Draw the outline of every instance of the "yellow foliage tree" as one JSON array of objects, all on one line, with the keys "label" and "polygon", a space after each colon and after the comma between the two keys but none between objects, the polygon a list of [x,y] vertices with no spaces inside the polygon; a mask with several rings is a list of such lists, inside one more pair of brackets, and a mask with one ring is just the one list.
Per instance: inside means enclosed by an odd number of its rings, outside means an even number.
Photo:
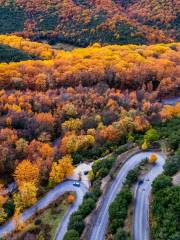
[{"label": "yellow foliage tree", "polygon": [[5,211],[1,206],[0,209],[0,224],[4,223],[7,217],[7,213]]},{"label": "yellow foliage tree", "polygon": [[21,163],[20,162],[16,168],[14,175],[17,185],[20,186],[25,183],[28,182],[34,183],[36,185],[38,183],[39,175],[39,169],[37,165],[36,164],[32,164],[29,160],[23,160]]},{"label": "yellow foliage tree", "polygon": [[61,182],[67,177],[72,175],[73,173],[74,168],[72,164],[72,159],[70,155],[67,155],[65,156],[57,162],[53,163],[52,168],[50,174],[50,184],[60,183]]},{"label": "yellow foliage tree", "polygon": [[4,221],[5,221],[7,217],[7,213],[5,211],[3,207],[3,205],[7,200],[6,192],[2,184],[0,184],[0,224],[4,223]]},{"label": "yellow foliage tree", "polygon": [[30,182],[26,182],[22,184],[19,188],[21,199],[24,208],[27,207],[28,207],[36,203],[37,199],[37,193],[38,189],[35,185],[34,183]]},{"label": "yellow foliage tree", "polygon": [[143,149],[141,150],[146,150],[149,146],[148,142],[146,141],[145,140],[141,147]]}]

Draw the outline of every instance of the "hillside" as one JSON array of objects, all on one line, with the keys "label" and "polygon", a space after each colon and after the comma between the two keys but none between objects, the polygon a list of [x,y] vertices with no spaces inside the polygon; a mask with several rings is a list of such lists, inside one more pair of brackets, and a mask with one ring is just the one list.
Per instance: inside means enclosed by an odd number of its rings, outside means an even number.
[{"label": "hillside", "polygon": [[178,0],[159,0],[161,1],[133,0],[128,1],[120,0],[66,0],[62,1],[58,0],[32,0],[28,1],[22,0],[0,0],[0,33],[3,34],[16,32],[36,40],[43,39],[49,40],[50,44],[62,41],[81,46],[86,46],[95,42],[115,44],[127,44],[125,43],[141,44],[175,41],[180,39],[180,8]]},{"label": "hillside", "polygon": [[[57,156],[72,154],[74,163],[79,162],[83,155],[92,158],[102,153],[108,147],[97,149],[110,141],[116,144],[126,142],[126,136],[128,132],[132,134],[145,131],[152,124],[179,114],[179,105],[175,108],[163,108],[159,99],[164,97],[178,95],[180,88],[179,73],[180,55],[180,43],[149,45],[127,45],[123,46],[111,45],[102,47],[98,44],[82,49],[76,49],[70,52],[54,50],[48,45],[31,42],[15,36],[4,36],[0,36],[0,41],[15,47],[34,55],[44,57],[44,60],[30,60],[17,63],[0,64],[0,111],[0,132],[1,150],[3,154],[0,158],[0,173],[11,173],[22,158],[29,158],[33,161],[37,158],[45,161],[49,170],[52,163],[53,150],[52,145],[55,140],[60,139]],[[43,151],[49,151],[50,159],[44,155]],[[22,152],[24,147],[28,151]],[[48,178],[48,175],[42,177]]]},{"label": "hillside", "polygon": [[[84,219],[92,212],[101,196],[106,200],[102,209],[108,211],[107,206],[108,199],[102,195],[101,186],[105,177],[109,175],[109,181],[116,181],[115,175],[117,170],[123,177],[117,185],[118,192],[120,184],[125,184],[125,176],[123,167],[118,170],[124,160],[119,160],[118,155],[128,150],[132,153],[138,149],[131,146],[138,146],[145,150],[154,143],[158,146],[157,142],[160,138],[167,141],[167,149],[178,151],[179,143],[180,103],[170,106],[163,103],[164,98],[170,98],[179,96],[180,88],[180,43],[178,42],[143,45],[135,44],[120,45],[95,43],[85,48],[77,48],[67,51],[55,49],[48,44],[32,41],[21,36],[4,34],[0,36],[0,108],[0,183],[0,226],[12,218],[8,230],[6,225],[0,227],[0,238],[6,233],[11,234],[7,238],[18,239],[24,239],[29,236],[33,238],[51,239],[57,231],[60,237],[65,233],[64,223],[69,222],[68,231],[63,239],[79,239],[87,224]],[[47,12],[47,1],[38,1],[39,8],[34,9],[32,5],[19,0],[17,1],[23,8],[11,4],[14,8],[13,13],[17,18],[16,11],[28,10],[30,20],[35,14],[38,20],[41,12]],[[113,227],[113,234],[129,235],[117,229],[125,220],[128,207],[124,204],[116,204],[118,211],[112,211],[116,214],[118,222]],[[132,174],[132,167],[145,158],[143,165],[147,170],[147,158],[143,151],[143,159],[134,155],[127,169],[134,184],[138,178]],[[23,224],[19,215],[32,206],[27,216],[36,215]],[[64,180],[72,176],[79,167],[83,169],[78,174],[78,182]],[[80,178],[86,176],[85,182],[91,185],[90,193],[86,194],[87,190]],[[57,196],[63,197],[63,203],[69,211],[63,212]],[[87,6],[87,2],[78,0],[76,4],[79,9]],[[168,236],[172,236],[179,227],[175,223],[173,232],[166,229]],[[28,33],[34,38],[38,36],[37,31],[33,32],[29,28]],[[155,223],[159,218],[159,213],[153,213]],[[111,5],[102,5],[108,12]],[[122,9],[128,9],[128,4],[122,4]],[[160,232],[164,233],[164,224],[161,224]],[[173,165],[172,169],[179,170],[179,165]],[[10,192],[13,187],[18,187],[14,193]],[[67,200],[62,196],[67,191]],[[49,209],[40,210],[49,204]],[[67,0],[57,6],[66,5]],[[84,195],[83,202],[77,200]],[[154,227],[154,233],[158,236],[158,231]],[[62,221],[63,234],[60,231]],[[81,166],[88,166],[88,171]],[[112,190],[109,195],[113,200]],[[17,230],[11,235],[13,228]],[[120,6],[118,2],[112,5]],[[126,154],[127,161],[131,160]],[[9,4],[4,8],[9,9]],[[28,34],[22,29],[23,34]],[[28,29],[31,25],[32,24],[27,24]],[[57,220],[54,226],[55,216]],[[163,219],[167,218],[160,214]],[[79,206],[78,211],[75,204]],[[66,11],[64,16],[68,16]],[[114,172],[115,164],[117,168]],[[35,205],[40,198],[40,202]],[[163,205],[164,201],[159,201]],[[170,207],[168,213],[172,211]],[[47,216],[42,218],[42,214]],[[109,226],[113,226],[111,221]],[[87,44],[86,40],[83,44]]]}]

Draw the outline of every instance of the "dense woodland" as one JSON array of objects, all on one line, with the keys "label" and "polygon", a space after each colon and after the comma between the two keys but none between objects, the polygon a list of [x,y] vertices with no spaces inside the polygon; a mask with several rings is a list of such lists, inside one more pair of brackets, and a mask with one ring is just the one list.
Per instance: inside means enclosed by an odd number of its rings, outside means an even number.
[{"label": "dense woodland", "polygon": [[[172,132],[167,124],[172,124],[172,118],[180,116],[180,103],[173,106],[163,106],[161,100],[165,97],[178,95],[180,88],[180,43],[175,43],[148,45],[127,45],[123,46],[117,45],[102,46],[97,43],[83,49],[75,49],[70,52],[53,49],[50,45],[31,41],[12,35],[0,35],[0,41],[2,52],[2,61],[0,68],[0,174],[6,181],[0,185],[1,194],[0,199],[0,225],[14,214],[15,218],[26,208],[32,205],[50,188],[61,182],[73,172],[74,166],[81,161],[98,159],[117,149],[121,145],[135,141],[141,144],[145,150],[151,142],[167,136],[170,144],[177,150],[179,143],[179,124],[173,124],[176,129]],[[66,239],[74,235],[80,236],[84,228],[84,218],[95,208],[97,200],[101,194],[100,187],[101,180],[108,175],[115,159],[114,157],[101,162],[97,161],[93,166],[91,195],[87,195],[78,210],[71,218]],[[18,191],[9,197],[5,188],[8,182],[16,181]],[[16,57],[10,58],[5,51],[15,51]],[[119,149],[119,153],[126,150]]]},{"label": "dense woodland", "polygon": [[[103,178],[109,174],[118,154],[127,150],[128,143],[136,142],[144,149],[148,148],[150,144],[164,138],[171,153],[166,163],[164,175],[157,178],[153,185],[152,208],[152,236],[154,240],[174,240],[179,239],[179,187],[172,186],[171,178],[180,168],[180,102],[173,106],[163,106],[162,99],[169,97],[179,96],[180,86],[180,32],[180,0],[174,0],[22,0],[0,0],[0,154],[0,226],[13,215],[15,221],[23,210],[31,206],[51,188],[71,175],[76,164],[85,161],[92,161],[113,152],[112,156],[101,161],[94,161],[89,177],[92,185],[90,193],[86,195],[81,206],[71,217],[67,233],[64,239],[79,239],[85,227],[84,220],[96,206],[98,200],[102,193],[100,188]],[[131,202],[132,198],[129,188],[137,179],[139,168],[129,173],[122,192],[117,197],[110,207],[110,223],[109,230],[115,240],[130,238],[123,229],[128,210],[128,206]],[[51,47],[59,42],[67,43],[86,48],[78,48],[68,52],[57,50],[57,46]],[[7,189],[8,183],[15,182],[18,190],[13,194],[8,194]],[[21,223],[17,228],[22,229]]]},{"label": "dense woodland", "polygon": [[[153,135],[152,125],[180,116],[180,104],[173,106],[163,106],[160,100],[164,97],[178,95],[180,88],[180,43],[159,44],[146,46],[130,45],[122,46],[116,45],[102,46],[98,43],[83,49],[76,49],[70,52],[52,49],[49,45],[30,41],[21,37],[0,35],[0,44],[7,46],[35,57],[35,59],[26,61],[5,63],[0,63],[0,174],[6,176],[6,180],[10,182],[15,180],[18,190],[10,199],[5,193],[0,198],[0,224],[13,214],[17,215],[26,208],[34,204],[41,195],[49,188],[62,181],[67,177],[72,174],[75,164],[85,160],[92,160],[106,155],[120,145],[134,141],[138,134],[142,135],[145,131],[144,145],[148,145]],[[82,233],[84,226],[83,220],[95,206],[97,200],[101,193],[99,188],[101,179],[108,174],[112,166],[114,159],[110,159],[101,163],[96,163],[93,168],[94,178],[93,182],[92,196],[87,196],[76,214],[72,216],[68,234],[72,234],[76,227],[74,223],[77,218],[80,225],[78,235]],[[1,192],[5,191],[4,186],[0,184]]]},{"label": "dense woodland", "polygon": [[123,0],[41,0],[0,0],[0,34],[15,33],[22,34],[36,40],[45,39],[51,43],[55,43],[59,41],[63,41],[75,44],[81,46],[86,46],[95,42],[123,44],[128,43],[139,44],[163,42],[169,42],[180,39],[180,4],[178,0],[163,0],[157,1],[149,0],[131,0],[129,1]]},{"label": "dense woodland", "polygon": [[180,171],[180,146],[179,144],[180,140],[179,135],[180,118],[173,118],[157,126],[157,130],[159,133],[161,138],[165,138],[171,150],[171,154],[167,158],[164,168],[164,173],[158,177],[156,179],[153,183],[152,194],[151,220],[151,231],[152,239],[157,240],[162,240],[166,239],[175,240],[180,238],[180,232],[179,223],[180,213],[179,209],[180,203],[180,186],[174,186],[172,183],[172,177]]}]

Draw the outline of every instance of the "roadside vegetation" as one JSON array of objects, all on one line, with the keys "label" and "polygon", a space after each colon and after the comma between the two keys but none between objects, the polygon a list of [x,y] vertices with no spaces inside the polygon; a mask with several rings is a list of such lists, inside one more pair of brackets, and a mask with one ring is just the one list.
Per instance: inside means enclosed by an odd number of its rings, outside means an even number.
[{"label": "roadside vegetation", "polygon": [[179,222],[180,214],[179,210],[180,202],[180,186],[173,186],[171,177],[169,176],[167,171],[165,171],[165,173],[157,178],[156,179],[153,183],[152,193],[153,193],[152,203],[151,210],[151,231],[152,239],[156,240],[160,240],[169,239],[175,240],[180,238]]},{"label": "roadside vegetation", "polygon": [[59,198],[48,206],[47,208],[36,213],[36,215],[25,223],[20,226],[19,227],[19,228],[12,236],[18,240],[23,239],[30,237],[34,239],[54,239],[56,232],[61,221],[65,213],[75,199],[75,197],[73,193],[66,193]]},{"label": "roadside vegetation", "polygon": [[[71,52],[55,50],[49,45],[30,41],[21,37],[1,35],[0,43],[19,50],[42,59],[0,64],[0,151],[0,174],[16,183],[17,189],[14,193],[9,195],[5,190],[6,186],[2,186],[4,196],[0,200],[0,224],[4,223],[13,215],[17,216],[27,208],[35,204],[49,189],[72,175],[75,165],[85,161],[94,161],[93,170],[91,174],[92,187],[91,194],[86,195],[83,204],[71,219],[69,228],[71,236],[76,230],[80,236],[84,228],[84,218],[95,208],[97,200],[101,194],[100,187],[102,179],[109,174],[114,161],[114,156],[96,162],[95,160],[114,152],[118,154],[126,150],[121,146],[135,142],[145,149],[153,143],[162,138],[162,131],[157,128],[166,121],[174,118],[178,119],[180,112],[180,104],[173,106],[162,106],[160,99],[170,92],[175,95],[179,92],[179,55],[180,47],[179,43],[161,44],[144,46],[134,45],[120,46],[116,45],[102,46],[98,43],[83,49],[76,49]],[[175,126],[175,136],[169,134],[170,144],[174,142],[174,147],[178,145],[178,130]],[[76,223],[81,225],[77,228]]]},{"label": "roadside vegetation", "polygon": [[133,200],[133,196],[132,189],[133,185],[138,181],[138,178],[145,165],[148,163],[146,158],[145,160],[141,162],[141,164],[134,169],[130,171],[129,172],[126,178],[126,180],[121,191],[118,193],[115,199],[111,204],[109,208],[109,228],[108,235],[110,239],[117,240],[129,240],[131,235],[131,233],[126,231],[124,227],[125,226],[125,222],[128,216],[128,211]]},{"label": "roadside vegetation", "polygon": [[153,183],[152,190],[152,195],[151,218],[151,232],[153,240],[165,240],[163,239],[175,240],[180,238],[180,232],[179,225],[180,213],[179,209],[180,203],[180,186],[173,186],[171,177],[180,171],[180,142],[179,135],[180,119],[176,118],[161,124],[158,128],[158,130],[162,137],[166,138],[167,144],[168,149],[170,154],[167,159],[164,168],[164,172],[161,176],[157,177]]},{"label": "roadside vegetation", "polygon": [[101,195],[101,180],[108,175],[115,161],[115,156],[111,156],[106,159],[102,160],[99,160],[95,161],[92,167],[92,172],[89,172],[89,176],[91,180],[92,187],[90,193],[87,193],[84,198],[83,202],[77,211],[71,215],[70,221],[69,223],[68,230],[65,236],[64,235],[64,240],[68,240],[76,238],[77,236],[80,237],[83,231],[85,226],[84,219],[95,209],[97,200],[98,200]]}]

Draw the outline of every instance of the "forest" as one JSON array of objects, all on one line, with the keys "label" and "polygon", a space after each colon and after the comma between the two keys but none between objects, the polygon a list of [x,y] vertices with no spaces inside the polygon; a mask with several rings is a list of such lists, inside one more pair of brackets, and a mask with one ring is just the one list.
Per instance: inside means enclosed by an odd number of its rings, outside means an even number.
[{"label": "forest", "polygon": [[[44,188],[51,187],[62,181],[73,172],[74,165],[82,161],[95,159],[106,155],[114,150],[116,146],[124,144],[135,139],[137,134],[143,134],[153,125],[180,116],[180,104],[173,106],[163,106],[161,101],[164,97],[177,95],[180,89],[180,43],[174,43],[150,45],[127,45],[123,46],[117,45],[102,46],[98,43],[83,49],[76,49],[70,52],[55,50],[47,44],[32,42],[27,39],[11,35],[0,35],[0,45],[16,49],[21,52],[25,52],[29,56],[34,56],[34,59],[18,62],[0,63],[0,70],[0,174],[6,176],[7,183],[14,179],[18,187],[18,191],[13,195],[13,199],[9,199],[6,195],[2,197],[0,208],[0,224],[13,214],[17,215],[26,208],[34,204],[44,192]],[[80,209],[81,213],[84,217],[90,212],[89,205],[91,209],[95,207],[95,202],[100,194],[95,180],[95,190],[93,199],[89,197],[84,200],[87,211]],[[103,166],[95,165],[94,171],[99,173],[97,181],[108,174],[113,160],[109,159]],[[82,225],[79,231],[84,230]],[[5,187],[1,185],[2,192]]]},{"label": "forest", "polygon": [[96,42],[112,44],[147,44],[151,43],[179,41],[180,37],[180,5],[178,0],[161,0],[157,1],[151,0],[132,0],[128,1],[122,0],[47,0],[32,0],[28,1],[24,0],[0,0],[0,34],[16,33],[22,36],[30,38],[34,40],[47,40],[52,44],[61,41],[74,44],[78,46],[87,46]]}]

